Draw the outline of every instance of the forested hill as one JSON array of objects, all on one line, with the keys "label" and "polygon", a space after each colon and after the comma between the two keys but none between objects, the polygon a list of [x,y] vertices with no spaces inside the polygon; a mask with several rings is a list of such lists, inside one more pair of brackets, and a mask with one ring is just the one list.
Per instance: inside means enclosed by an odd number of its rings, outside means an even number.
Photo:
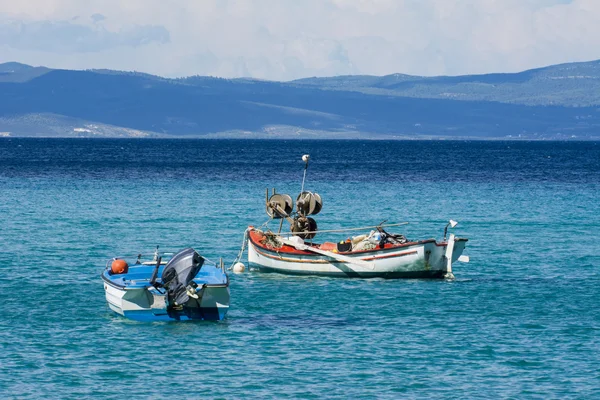
[{"label": "forested hill", "polygon": [[380,77],[374,76],[343,76],[327,78],[309,78],[293,81],[300,86],[336,90],[350,90],[365,93],[408,97],[500,102],[529,105],[552,105],[582,107],[600,105],[600,60],[588,62],[562,64],[516,73],[499,73],[479,75],[424,77],[399,74],[394,74]]},{"label": "forested hill", "polygon": [[0,136],[121,136],[291,138],[471,138],[587,139],[600,137],[600,61],[557,65],[513,74],[495,74],[448,77],[422,77],[396,74],[385,76],[345,76],[326,78],[310,78],[287,82],[274,82],[249,79],[224,79],[198,76],[178,79],[169,79],[141,73],[104,70],[73,71],[34,67],[13,62],[0,65]]}]

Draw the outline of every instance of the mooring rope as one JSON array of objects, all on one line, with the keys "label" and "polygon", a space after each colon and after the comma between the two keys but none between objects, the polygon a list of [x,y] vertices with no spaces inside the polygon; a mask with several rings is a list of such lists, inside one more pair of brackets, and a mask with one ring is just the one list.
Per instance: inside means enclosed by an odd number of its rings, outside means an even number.
[{"label": "mooring rope", "polygon": [[238,254],[228,269],[228,270],[232,270],[235,264],[239,262],[241,259],[245,250],[246,245],[247,241],[248,233],[250,229],[251,228],[247,228],[244,232],[242,245]]}]

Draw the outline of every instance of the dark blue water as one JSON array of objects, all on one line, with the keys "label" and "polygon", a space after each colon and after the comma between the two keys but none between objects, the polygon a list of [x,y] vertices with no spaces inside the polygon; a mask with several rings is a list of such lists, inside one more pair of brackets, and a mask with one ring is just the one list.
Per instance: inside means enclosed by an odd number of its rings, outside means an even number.
[{"label": "dark blue water", "polygon": [[[0,389],[3,398],[138,398],[162,398],[168,395],[190,398],[359,398],[600,398],[600,158],[600,143],[419,141],[413,142],[311,141],[245,141],[1,139],[0,144]],[[109,257],[151,252],[158,243],[164,250],[193,246],[209,258],[232,261],[240,248],[243,230],[250,224],[259,225],[268,220],[263,207],[265,187],[296,195],[301,187],[303,153],[312,155],[306,186],[324,197],[324,209],[316,218],[321,229],[369,225],[385,220],[411,223],[398,231],[413,239],[441,236],[447,219],[460,221],[454,232],[470,239],[466,251],[472,263],[454,265],[455,281],[352,280],[268,275],[254,272],[231,276],[231,309],[227,319],[217,323],[134,323],[112,314],[106,307],[100,273]],[[340,236],[321,234],[319,240],[336,240]]]}]

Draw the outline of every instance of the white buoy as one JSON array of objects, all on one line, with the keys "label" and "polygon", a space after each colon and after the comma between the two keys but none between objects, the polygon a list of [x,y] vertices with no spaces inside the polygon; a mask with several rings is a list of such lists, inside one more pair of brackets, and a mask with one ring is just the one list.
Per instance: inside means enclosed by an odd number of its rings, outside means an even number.
[{"label": "white buoy", "polygon": [[245,270],[245,266],[243,263],[239,262],[238,262],[234,264],[233,269],[232,269],[234,273],[243,273]]},{"label": "white buoy", "polygon": [[305,162],[309,162],[308,161],[310,158],[311,157],[307,154],[306,154],[302,156],[302,160]]}]

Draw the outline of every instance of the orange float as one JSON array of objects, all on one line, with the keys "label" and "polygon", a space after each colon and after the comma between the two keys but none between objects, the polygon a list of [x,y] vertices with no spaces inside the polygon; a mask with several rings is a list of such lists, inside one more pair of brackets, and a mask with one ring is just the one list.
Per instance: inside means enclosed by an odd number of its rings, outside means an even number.
[{"label": "orange float", "polygon": [[126,261],[121,259],[116,259],[112,262],[111,267],[111,273],[114,274],[124,274],[128,272],[128,265]]}]

